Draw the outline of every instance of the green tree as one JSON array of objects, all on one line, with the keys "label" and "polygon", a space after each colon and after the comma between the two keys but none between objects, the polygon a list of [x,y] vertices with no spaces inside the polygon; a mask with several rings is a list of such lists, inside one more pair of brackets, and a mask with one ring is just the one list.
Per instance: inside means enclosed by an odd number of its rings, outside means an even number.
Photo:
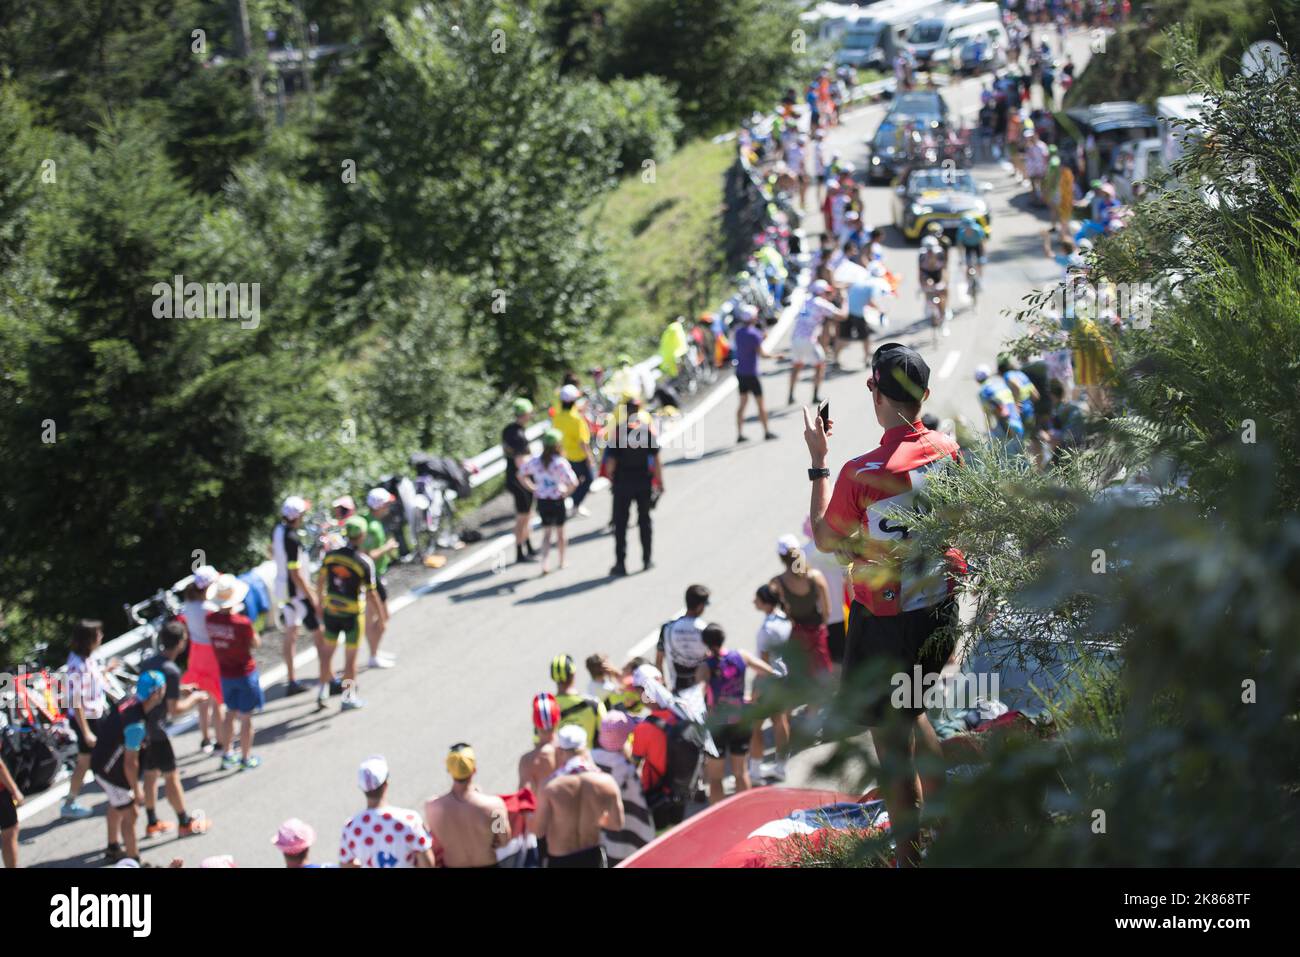
[{"label": "green tree", "polygon": [[724,4],[708,0],[613,0],[606,15],[606,38],[598,70],[601,78],[659,76],[669,83],[677,95],[686,131],[694,135],[714,133],[735,123],[754,109],[770,107],[784,88],[801,78],[809,66],[806,56],[796,50],[795,35],[805,5],[791,0],[736,0]]}]

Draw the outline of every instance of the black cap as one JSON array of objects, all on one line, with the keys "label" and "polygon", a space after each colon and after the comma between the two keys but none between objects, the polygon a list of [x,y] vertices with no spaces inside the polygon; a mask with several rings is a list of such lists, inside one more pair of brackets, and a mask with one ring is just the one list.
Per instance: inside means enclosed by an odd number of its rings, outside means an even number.
[{"label": "black cap", "polygon": [[930,373],[929,364],[913,349],[900,343],[892,342],[883,344],[875,351],[872,361],[872,377],[876,387],[886,397],[899,402],[921,402],[928,385]]}]

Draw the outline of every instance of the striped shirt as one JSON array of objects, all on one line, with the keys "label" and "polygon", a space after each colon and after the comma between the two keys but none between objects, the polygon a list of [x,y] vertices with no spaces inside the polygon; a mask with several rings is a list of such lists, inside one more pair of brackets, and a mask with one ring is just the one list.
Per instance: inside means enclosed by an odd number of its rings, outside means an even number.
[{"label": "striped shirt", "polygon": [[620,788],[624,812],[624,828],[618,831],[602,830],[602,844],[611,863],[624,860],[654,839],[655,830],[651,814],[647,806],[641,782],[634,766],[623,753],[597,748],[590,753],[598,768],[612,776]]}]

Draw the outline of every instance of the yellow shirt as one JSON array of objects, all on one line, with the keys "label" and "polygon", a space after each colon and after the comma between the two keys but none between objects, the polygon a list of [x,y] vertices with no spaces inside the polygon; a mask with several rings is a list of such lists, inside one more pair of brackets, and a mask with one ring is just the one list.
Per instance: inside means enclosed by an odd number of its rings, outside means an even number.
[{"label": "yellow shirt", "polygon": [[553,417],[552,422],[555,429],[561,433],[561,452],[569,462],[582,462],[587,460],[587,455],[583,448],[584,444],[589,445],[591,440],[590,430],[586,421],[575,408],[567,410],[560,408]]}]

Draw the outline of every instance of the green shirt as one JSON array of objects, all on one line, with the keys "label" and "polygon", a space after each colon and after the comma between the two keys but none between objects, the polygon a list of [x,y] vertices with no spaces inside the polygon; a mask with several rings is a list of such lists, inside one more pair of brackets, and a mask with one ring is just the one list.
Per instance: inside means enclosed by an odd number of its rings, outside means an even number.
[{"label": "green shirt", "polygon": [[[364,547],[367,553],[382,547],[390,538],[386,530],[378,519],[371,515],[367,521],[369,531],[364,542]],[[387,553],[375,560],[376,572],[379,577],[384,575],[391,561],[391,553]]]}]

